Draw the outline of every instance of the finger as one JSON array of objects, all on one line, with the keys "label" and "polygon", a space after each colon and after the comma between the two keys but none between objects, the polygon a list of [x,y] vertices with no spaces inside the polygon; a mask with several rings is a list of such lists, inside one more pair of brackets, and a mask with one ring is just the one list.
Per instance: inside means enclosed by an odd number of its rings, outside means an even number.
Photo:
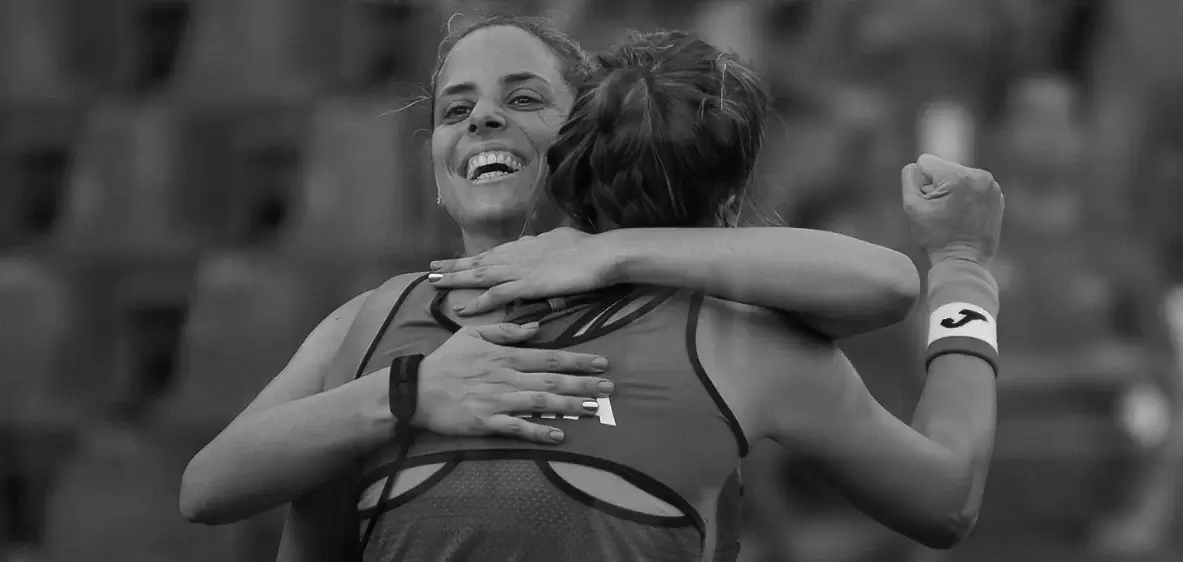
[{"label": "finger", "polygon": [[439,288],[459,289],[463,288],[476,289],[486,289],[516,279],[513,269],[507,266],[481,266],[476,268],[448,273],[433,273],[428,275],[428,281],[433,285]]},{"label": "finger", "polygon": [[943,193],[943,188],[950,184],[955,184],[968,173],[970,169],[959,164],[945,160],[934,155],[925,153],[916,160],[924,174],[930,177],[936,189],[925,192],[931,194],[934,190],[939,193]]},{"label": "finger", "polygon": [[944,159],[929,153],[924,153],[918,157],[917,162],[924,170],[930,174],[940,171],[952,171],[963,167],[956,163]]},{"label": "finger", "polygon": [[545,413],[568,416],[588,416],[593,415],[597,412],[599,405],[595,398],[562,396],[545,392],[535,391],[520,391],[507,393],[497,397],[497,402],[500,412],[505,413],[531,412],[538,413]]},{"label": "finger", "polygon": [[514,377],[514,385],[521,390],[528,391],[541,391],[563,396],[581,396],[610,397],[614,389],[614,383],[610,380],[598,377],[549,373],[533,373],[517,372]]},{"label": "finger", "polygon": [[970,185],[978,191],[983,192],[990,192],[996,188],[1000,189],[992,173],[983,169],[968,168],[963,175],[971,180]]},{"label": "finger", "polygon": [[459,304],[455,310],[460,316],[467,316],[479,314],[491,311],[517,300],[532,298],[539,296],[528,294],[524,289],[527,285],[517,278],[491,287],[476,298],[468,302]]},{"label": "finger", "polygon": [[522,439],[533,442],[554,444],[562,442],[564,436],[562,431],[554,428],[533,423],[520,418],[502,414],[498,414],[490,417],[485,423],[485,428],[489,433]]},{"label": "finger", "polygon": [[506,366],[526,373],[539,373],[543,372],[577,374],[596,374],[604,372],[608,367],[608,360],[601,356],[557,350],[530,349],[524,348],[512,348],[503,355]]},{"label": "finger", "polygon": [[483,340],[487,342],[499,345],[509,345],[524,342],[535,336],[538,332],[538,322],[532,322],[527,324],[521,325],[510,323],[502,323],[490,325],[464,327],[460,333]]},{"label": "finger", "polygon": [[932,190],[934,186],[931,182],[931,178],[925,175],[918,164],[912,163],[905,167],[902,171],[902,201],[906,209],[919,208],[928,197],[927,192]]},{"label": "finger", "polygon": [[931,178],[925,175],[923,171],[917,163],[911,163],[901,169],[901,184],[905,200],[909,197],[915,197],[922,193],[923,189],[926,185],[931,185]]},{"label": "finger", "polygon": [[933,178],[930,174],[926,172],[924,168],[917,163],[909,163],[903,170],[904,180],[919,187],[932,184]]},{"label": "finger", "polygon": [[430,263],[429,267],[432,272],[441,273],[449,273],[469,269],[476,267],[475,262],[481,257],[479,256],[447,260],[438,260]]}]

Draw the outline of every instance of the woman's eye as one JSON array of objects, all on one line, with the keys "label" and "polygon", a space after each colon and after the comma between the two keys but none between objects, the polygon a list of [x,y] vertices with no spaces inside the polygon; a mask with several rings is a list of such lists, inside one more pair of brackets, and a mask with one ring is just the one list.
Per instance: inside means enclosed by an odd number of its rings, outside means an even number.
[{"label": "woman's eye", "polygon": [[457,118],[465,116],[469,112],[469,108],[464,105],[455,105],[446,109],[444,115],[445,118]]},{"label": "woman's eye", "polygon": [[513,97],[510,101],[511,105],[519,106],[522,105],[529,105],[541,103],[538,99],[532,96],[526,95],[518,95]]}]

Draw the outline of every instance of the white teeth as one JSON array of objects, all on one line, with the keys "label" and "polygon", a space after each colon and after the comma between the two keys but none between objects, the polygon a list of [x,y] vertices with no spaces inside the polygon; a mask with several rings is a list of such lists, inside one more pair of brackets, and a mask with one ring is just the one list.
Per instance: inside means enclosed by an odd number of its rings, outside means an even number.
[{"label": "white teeth", "polygon": [[501,171],[495,171],[491,172],[486,172],[481,174],[476,178],[472,180],[475,183],[481,183],[489,181],[501,177],[510,175],[512,174]]},{"label": "white teeth", "polygon": [[480,178],[476,178],[476,170],[482,166],[498,163],[507,166],[515,173],[521,170],[524,166],[520,159],[508,152],[504,151],[487,151],[476,154],[468,160],[465,171],[466,177],[471,180],[484,179],[489,179],[503,175],[508,175],[505,171],[488,172],[481,174]]}]

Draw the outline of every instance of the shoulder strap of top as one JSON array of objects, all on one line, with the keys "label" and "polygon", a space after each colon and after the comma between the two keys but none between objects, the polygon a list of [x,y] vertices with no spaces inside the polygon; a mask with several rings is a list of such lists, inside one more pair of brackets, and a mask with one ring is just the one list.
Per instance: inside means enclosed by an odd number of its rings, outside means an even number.
[{"label": "shoulder strap of top", "polygon": [[376,289],[369,295],[351,325],[330,364],[325,377],[325,390],[337,387],[355,379],[369,360],[376,346],[401,305],[412,289],[426,278],[426,274],[404,274],[392,278]]}]

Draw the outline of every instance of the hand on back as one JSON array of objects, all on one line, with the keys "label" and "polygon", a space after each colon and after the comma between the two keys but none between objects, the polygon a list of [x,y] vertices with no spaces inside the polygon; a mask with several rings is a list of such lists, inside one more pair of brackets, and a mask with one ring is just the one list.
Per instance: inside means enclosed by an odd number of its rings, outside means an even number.
[{"label": "hand on back", "polygon": [[[464,327],[424,359],[420,367],[418,407],[412,424],[444,435],[471,436],[497,434],[543,443],[557,443],[563,439],[558,430],[517,417],[512,414],[530,412],[574,416],[593,416],[598,406],[596,398],[610,396],[613,383],[597,375],[607,370],[607,360],[597,356],[566,351],[508,347],[528,340],[537,334],[537,324],[522,326],[504,323],[492,325]],[[388,380],[388,368],[369,375],[378,383]]]},{"label": "hand on back", "polygon": [[456,310],[459,315],[469,316],[490,311],[517,300],[539,299],[576,294],[604,288],[613,284],[617,250],[603,243],[601,238],[567,227],[562,227],[534,236],[529,236],[501,245],[475,257],[433,262],[433,273],[429,280],[439,289],[488,289],[477,298]]}]

